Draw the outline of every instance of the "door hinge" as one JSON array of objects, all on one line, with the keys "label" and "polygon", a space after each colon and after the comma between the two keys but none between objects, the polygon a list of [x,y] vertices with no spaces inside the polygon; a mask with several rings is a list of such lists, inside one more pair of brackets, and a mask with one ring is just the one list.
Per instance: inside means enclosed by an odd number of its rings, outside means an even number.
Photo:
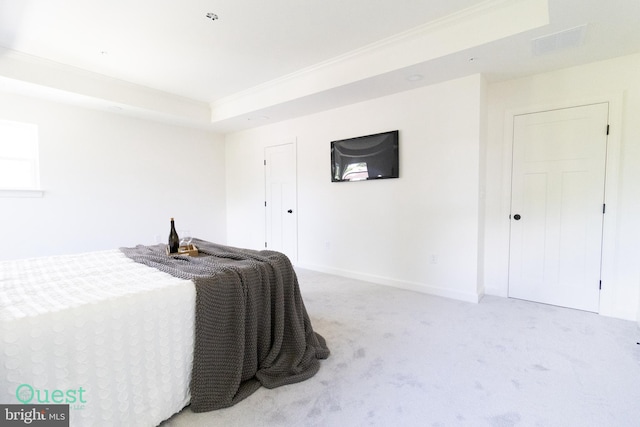
[{"label": "door hinge", "polygon": [[265,248],[267,248],[267,242],[265,242],[264,246],[265,244]]},{"label": "door hinge", "polygon": [[264,160],[263,161],[264,166],[266,166],[267,162],[266,163],[266,159]]},{"label": "door hinge", "polygon": [[605,214],[606,212],[606,204],[603,204],[602,213]]},{"label": "door hinge", "polygon": [[608,123],[606,130],[606,135],[609,135],[610,131],[610,126]]},{"label": "door hinge", "polygon": [[267,201],[265,201],[264,204],[265,208],[267,205]]},{"label": "door hinge", "polygon": [[599,290],[603,289],[602,288],[602,282],[600,279],[599,284]]}]

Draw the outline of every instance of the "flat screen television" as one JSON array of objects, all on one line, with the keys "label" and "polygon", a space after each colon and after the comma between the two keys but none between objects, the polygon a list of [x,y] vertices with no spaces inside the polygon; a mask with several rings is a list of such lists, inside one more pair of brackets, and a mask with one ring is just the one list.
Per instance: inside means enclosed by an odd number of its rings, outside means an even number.
[{"label": "flat screen television", "polygon": [[399,178],[399,130],[334,141],[331,142],[331,178],[333,182],[354,181],[393,178]]}]

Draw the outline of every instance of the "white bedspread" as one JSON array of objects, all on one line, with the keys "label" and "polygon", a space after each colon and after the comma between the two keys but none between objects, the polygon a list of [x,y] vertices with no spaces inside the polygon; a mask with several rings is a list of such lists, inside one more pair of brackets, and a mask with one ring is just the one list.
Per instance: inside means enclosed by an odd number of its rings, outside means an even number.
[{"label": "white bedspread", "polygon": [[190,401],[189,386],[193,353],[195,290],[193,283],[134,262],[117,250],[81,254],[0,262],[0,403],[70,403],[70,426],[155,426],[183,408]]}]

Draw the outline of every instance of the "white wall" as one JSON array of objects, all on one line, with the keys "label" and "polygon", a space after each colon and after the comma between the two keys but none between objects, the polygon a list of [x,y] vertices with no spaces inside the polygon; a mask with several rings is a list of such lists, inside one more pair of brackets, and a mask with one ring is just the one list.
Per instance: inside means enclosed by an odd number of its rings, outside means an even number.
[{"label": "white wall", "polygon": [[125,117],[117,114],[86,109],[0,92],[0,119],[34,123],[39,126],[41,183],[44,193],[43,198],[14,198],[0,197],[0,259],[11,259],[114,248],[139,244],[155,244],[157,235],[163,243],[169,234],[169,217],[175,216],[178,229],[190,229],[194,235],[224,243],[226,239],[226,227],[224,143],[222,138],[211,133]]},{"label": "white wall", "polygon": [[[640,110],[640,54],[500,83],[485,84],[480,76],[469,77],[227,136],[228,240],[232,245],[261,248],[264,241],[264,198],[262,160],[264,146],[297,140],[298,160],[299,266],[306,267],[467,300],[484,293],[507,296],[511,148],[509,134],[512,114],[593,102],[610,101],[611,126],[607,171],[607,211],[604,232],[603,271],[600,314],[627,319],[640,319],[639,225],[640,206]],[[331,183],[329,177],[329,144],[330,140],[395,129],[401,130],[401,179],[359,183]],[[437,256],[437,264],[430,263],[433,255]],[[379,230],[376,237],[372,237],[372,230]]]},{"label": "white wall", "polygon": [[[298,266],[314,269],[471,301],[478,300],[478,275],[480,120],[482,78],[478,75],[405,92],[305,117],[233,134],[226,136],[227,173],[228,242],[232,245],[259,249],[263,247],[265,232],[264,205],[263,151],[265,146],[297,141],[298,193]],[[400,131],[400,178],[376,181],[332,183],[330,179],[330,141],[395,129]]]},{"label": "white wall", "polygon": [[[226,136],[225,142],[214,134],[9,94],[0,93],[0,118],[35,123],[40,127],[40,151],[43,198],[0,198],[0,260],[110,248],[167,239],[169,216],[176,216],[179,229],[188,229],[201,238],[260,250],[265,238],[263,147],[296,141],[298,158],[299,266],[471,301],[484,293],[507,295],[510,165],[509,121],[513,113],[604,100],[610,101],[612,130],[610,137],[601,314],[640,321],[640,185],[640,55],[631,56],[506,82],[486,84],[480,76],[472,76]],[[401,179],[331,184],[329,168],[329,141],[394,129],[401,130]],[[176,166],[182,173],[179,180],[169,174]]]},{"label": "white wall", "polygon": [[486,164],[488,141],[487,98],[488,84],[483,78],[481,82],[479,104],[480,108],[479,115],[479,130],[480,140],[478,186],[479,195],[478,218],[478,278],[477,289],[478,295],[485,295],[485,258],[484,245],[485,239],[486,189],[487,181]]},{"label": "white wall", "polygon": [[609,101],[611,130],[608,143],[606,195],[607,210],[604,227],[603,268],[600,314],[632,320],[640,317],[639,297],[640,291],[640,181],[640,73],[640,54],[615,59],[490,85],[488,95],[488,148],[486,160],[487,182],[485,236],[485,290],[489,294],[507,295],[510,184],[511,150],[510,130],[513,114],[605,101]]}]

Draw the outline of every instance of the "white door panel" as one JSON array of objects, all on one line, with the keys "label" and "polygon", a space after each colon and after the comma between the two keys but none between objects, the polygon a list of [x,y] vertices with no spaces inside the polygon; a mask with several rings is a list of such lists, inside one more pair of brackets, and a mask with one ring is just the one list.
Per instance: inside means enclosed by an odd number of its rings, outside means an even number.
[{"label": "white door panel", "polygon": [[602,232],[608,109],[608,104],[604,103],[551,111],[514,116],[511,233],[509,273],[509,296],[546,303],[597,312],[599,307],[599,290]]},{"label": "white door panel", "polygon": [[293,143],[265,148],[265,197],[266,248],[285,253],[293,263],[297,263],[297,212],[296,179],[295,147]]}]

